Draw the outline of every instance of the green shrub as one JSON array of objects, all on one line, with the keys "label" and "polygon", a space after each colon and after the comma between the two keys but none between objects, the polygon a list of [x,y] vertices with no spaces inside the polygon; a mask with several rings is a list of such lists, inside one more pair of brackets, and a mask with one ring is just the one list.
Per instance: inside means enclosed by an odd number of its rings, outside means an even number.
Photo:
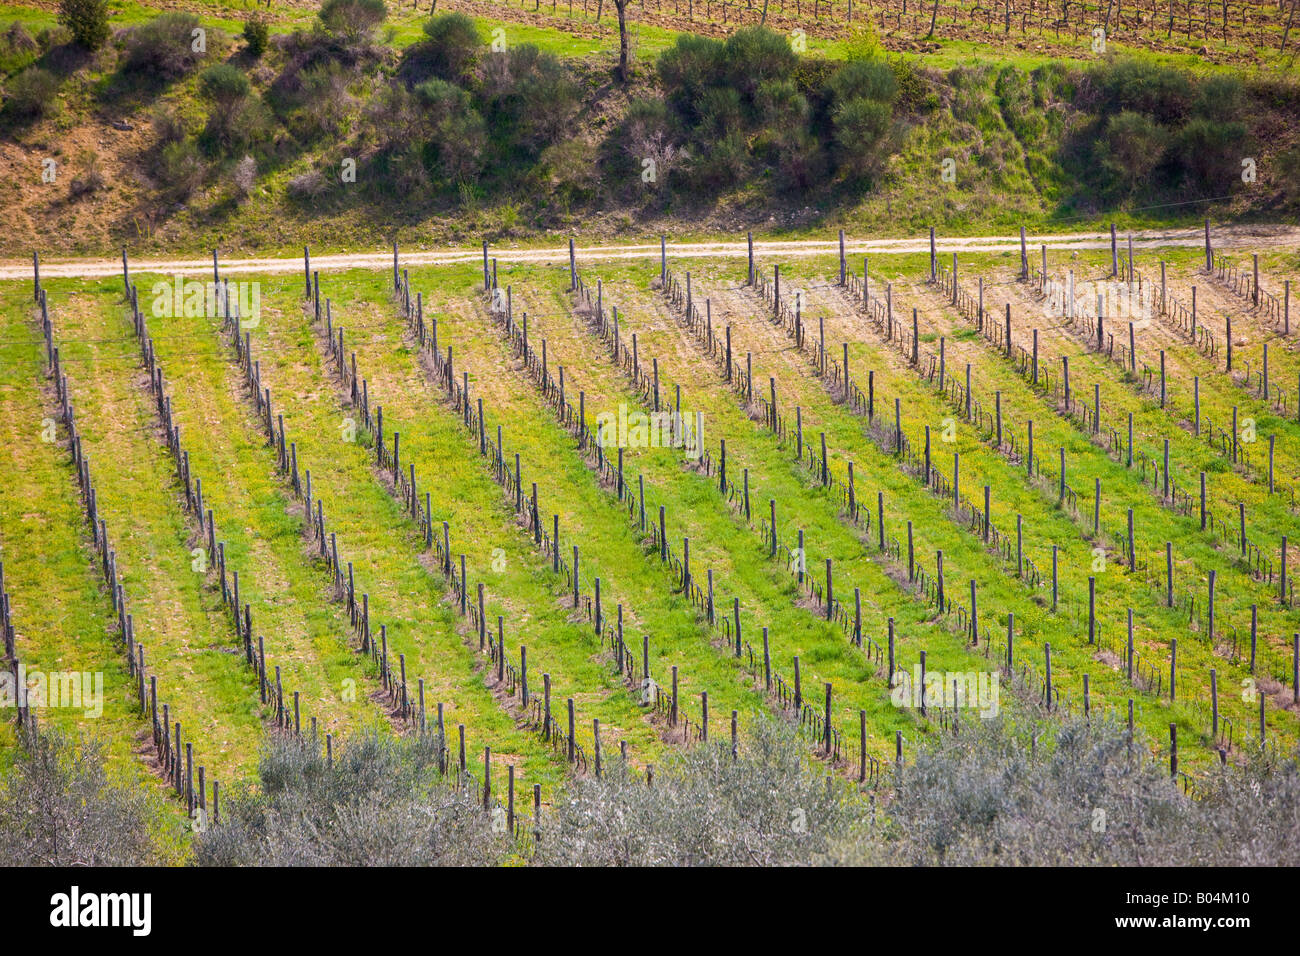
[{"label": "green shrub", "polygon": [[1099,160],[1113,182],[1131,192],[1140,184],[1146,182],[1164,157],[1169,138],[1168,130],[1148,116],[1128,109],[1110,117],[1106,125],[1105,134],[1099,145]]},{"label": "green shrub", "polygon": [[39,30],[36,35],[37,46],[41,53],[45,53],[73,42],[72,32],[66,27],[60,24],[56,25]]},{"label": "green shrub", "polygon": [[1215,74],[1203,79],[1199,85],[1195,101],[1192,107],[1193,112],[1196,116],[1221,122],[1239,119],[1244,107],[1244,89],[1240,81],[1233,76]]},{"label": "green shrub", "polygon": [[884,145],[892,123],[891,111],[886,103],[864,97],[856,97],[843,102],[837,107],[833,116],[834,136],[841,166],[853,177],[866,178],[875,174],[884,163],[885,155]]},{"label": "green shrub", "polygon": [[799,92],[795,83],[787,78],[764,81],[755,92],[754,104],[758,122],[767,129],[780,133],[793,128],[806,128],[811,113],[807,99]]},{"label": "green shrub", "polygon": [[250,84],[244,72],[227,62],[208,67],[200,76],[199,87],[201,94],[206,98],[221,106],[228,108],[250,93]]},{"label": "green shrub", "polygon": [[1100,98],[1101,112],[1112,113],[1128,110],[1145,113],[1165,124],[1185,118],[1192,101],[1192,87],[1187,74],[1175,68],[1160,65],[1144,59],[1122,58],[1100,64],[1092,69],[1090,76]]},{"label": "green shrub", "polygon": [[58,18],[60,23],[70,31],[74,39],[79,45],[92,50],[97,49],[105,43],[110,35],[107,4],[106,0],[60,0]]},{"label": "green shrub", "polygon": [[200,93],[213,104],[201,138],[210,152],[227,152],[247,149],[270,134],[270,116],[261,100],[251,94],[250,85],[244,73],[230,64],[223,63],[207,68],[200,77]]},{"label": "green shrub", "polygon": [[669,100],[680,114],[689,120],[696,119],[695,105],[709,87],[717,84],[722,55],[722,42],[713,39],[689,34],[680,34],[672,47],[661,53],[656,63],[656,70]]},{"label": "green shrub", "polygon": [[243,34],[250,55],[259,59],[265,52],[269,44],[269,24],[264,16],[256,14],[244,21]]},{"label": "green shrub", "polygon": [[859,98],[863,98],[891,105],[898,93],[898,83],[893,69],[885,61],[870,59],[852,60],[840,68],[830,78],[829,85],[835,100],[841,102]]},{"label": "green shrub", "polygon": [[748,143],[743,133],[736,131],[719,138],[702,148],[691,165],[691,178],[697,189],[702,191],[732,188],[745,178],[749,170],[751,160]]},{"label": "green shrub", "polygon": [[786,37],[762,26],[746,26],[736,31],[724,42],[721,57],[721,64],[724,82],[739,90],[744,97],[752,98],[763,84],[773,80],[791,78],[799,59]]},{"label": "green shrub", "polygon": [[937,96],[931,89],[928,81],[914,60],[902,57],[889,62],[898,90],[897,101],[900,108],[906,112],[914,112],[932,109],[938,106]]},{"label": "green shrub", "polygon": [[167,142],[162,147],[156,169],[156,174],[165,194],[177,200],[183,200],[201,185],[205,172],[205,166],[196,145],[192,139],[183,139]]},{"label": "green shrub", "polygon": [[483,164],[487,134],[485,121],[473,106],[469,94],[458,86],[442,80],[432,79],[415,88],[414,94],[422,115],[422,124],[427,131],[425,154],[426,166],[437,169],[448,184],[476,181]]},{"label": "green shrub", "polygon": [[706,141],[720,138],[740,130],[743,122],[742,105],[739,92],[731,86],[708,88],[699,99],[698,105],[699,119],[696,130],[697,136]]},{"label": "green shrub", "polygon": [[523,44],[488,57],[484,64],[482,96],[486,106],[485,112],[493,137],[502,143],[534,154],[546,146],[560,140],[578,106],[578,90],[568,69],[558,58],[530,44]]},{"label": "green shrub", "polygon": [[1247,146],[1248,133],[1245,125],[1239,122],[1217,122],[1200,116],[1188,121],[1178,133],[1172,150],[1179,159],[1185,187],[1195,193],[1222,197],[1234,185],[1240,182],[1240,161]]},{"label": "green shrub", "polygon": [[153,110],[150,116],[150,121],[158,142],[160,146],[184,140],[187,134],[186,126],[180,114],[174,109],[160,105]]},{"label": "green shrub", "polygon": [[588,143],[582,139],[576,138],[554,144],[544,149],[539,158],[539,178],[543,179],[550,195],[554,196],[563,204],[588,202],[595,196],[600,179],[595,154]]},{"label": "green shrub", "polygon": [[197,66],[204,54],[193,49],[193,31],[201,25],[196,15],[184,12],[163,13],[147,23],[132,29],[126,43],[124,69],[164,80],[174,80],[188,73]]},{"label": "green shrub", "polygon": [[32,66],[20,73],[7,84],[3,112],[20,120],[37,119],[48,115],[56,109],[59,80],[54,74],[41,68]]},{"label": "green shrub", "polygon": [[423,26],[426,39],[421,46],[428,56],[431,70],[435,76],[455,82],[462,82],[470,77],[482,54],[483,44],[473,19],[463,13],[451,12],[432,17]]},{"label": "green shrub", "polygon": [[384,0],[324,0],[318,14],[319,18],[327,31],[352,41],[368,38],[379,25],[386,20],[387,10]]},{"label": "green shrub", "polygon": [[823,170],[824,155],[819,140],[801,125],[784,125],[777,128],[763,143],[763,151],[771,154],[775,166],[778,188],[805,191],[819,178]]},{"label": "green shrub", "polygon": [[796,56],[785,37],[763,27],[744,27],[722,43],[684,35],[660,57],[657,66],[667,97],[688,143],[690,182],[699,191],[718,191],[748,180],[758,161],[775,171],[775,184],[781,188],[803,189],[811,185],[825,165],[825,124],[822,118],[832,67]]},{"label": "green shrub", "polygon": [[297,136],[308,139],[324,136],[338,136],[344,133],[349,118],[358,103],[349,91],[349,83],[354,77],[345,65],[333,60],[326,60],[302,70],[299,76],[300,86],[291,100],[297,107],[290,118],[290,127]]}]

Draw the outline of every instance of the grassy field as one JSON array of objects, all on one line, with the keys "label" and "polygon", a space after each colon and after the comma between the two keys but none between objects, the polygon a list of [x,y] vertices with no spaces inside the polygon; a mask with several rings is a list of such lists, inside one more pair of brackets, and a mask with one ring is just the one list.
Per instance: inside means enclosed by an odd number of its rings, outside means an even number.
[{"label": "grassy field", "polygon": [[[1003,687],[1002,707],[1040,721],[1047,644],[1057,707],[1081,710],[1086,676],[1092,712],[1134,716],[1158,758],[1172,723],[1180,730],[1180,767],[1195,780],[1223,747],[1234,762],[1257,747],[1260,688],[1270,746],[1290,747],[1298,736],[1290,676],[1294,615],[1236,554],[1233,543],[1172,509],[1152,484],[1016,370],[927,279],[927,255],[871,256],[873,295],[889,283],[896,316],[917,308],[921,350],[943,349],[948,377],[972,372],[973,399],[987,410],[1000,393],[1006,433],[1020,435],[1030,418],[1047,477],[1030,480],[1016,452],[992,445],[926,373],[868,323],[838,279],[834,255],[781,262],[784,293],[838,362],[846,344],[854,383],[872,378],[876,413],[891,424],[895,396],[909,447],[919,449],[930,426],[933,468],[950,478],[957,453],[963,497],[978,502],[988,486],[991,525],[1012,540],[1019,521],[1027,574],[898,462],[775,320],[740,259],[673,259],[673,276],[690,275],[696,308],[706,301],[716,335],[729,328],[737,369],[750,365],[757,395],[775,386],[779,412],[817,453],[824,434],[829,471],[842,488],[850,461],[869,527],[848,519],[842,499],[729,383],[658,283],[658,259],[579,262],[583,281],[618,311],[624,350],[634,334],[641,367],[656,364],[661,400],[705,421],[704,449],[715,469],[725,440],[729,481],[748,483],[752,514],[719,493],[717,476],[671,447],[624,448],[625,481],[643,487],[650,526],[664,506],[666,539],[675,561],[688,549],[697,585],[711,572],[718,618],[739,614],[746,654],[741,657],[681,590],[681,578],[594,469],[595,453],[556,418],[554,399],[508,341],[484,294],[478,265],[412,268],[408,281],[473,401],[482,400],[485,435],[536,489],[544,529],[557,517],[566,569],[579,548],[581,605],[521,521],[407,323],[389,271],[350,270],[321,276],[322,307],[402,454],[437,529],[447,521],[452,555],[464,554],[468,586],[482,584],[489,637],[498,618],[510,661],[525,647],[533,696],[549,678],[553,714],[563,727],[567,700],[575,702],[575,738],[590,758],[597,719],[606,755],[623,746],[634,765],[658,764],[685,739],[618,671],[593,629],[588,605],[599,579],[605,624],[617,619],[638,662],[641,635],[649,636],[650,672],[664,694],[676,667],[679,715],[697,737],[707,692],[711,736],[726,735],[733,710],[743,733],[758,712],[789,713],[778,695],[764,693],[761,658],[764,628],[777,680],[792,683],[797,658],[804,702],[819,713],[829,684],[841,773],[856,779],[859,749],[882,763],[952,725],[952,708],[896,706],[883,664],[850,640],[856,593],[865,637],[883,649],[892,621],[897,669],[960,673],[987,670],[1002,658],[1011,613],[1019,678]],[[249,332],[251,354],[304,472],[393,656],[404,655],[409,683],[423,678],[429,709],[443,703],[453,756],[464,724],[471,772],[490,746],[497,795],[508,763],[525,791],[539,783],[549,804],[572,773],[494,670],[365,429],[361,428],[297,275],[238,276],[260,284],[261,312]],[[199,537],[160,431],[119,280],[48,280],[45,287],[102,513],[118,544],[119,569],[150,664],[210,772],[226,786],[249,778],[262,743],[277,731],[223,609],[218,581],[191,566]],[[404,732],[304,530],[301,504],[280,472],[217,317],[147,317],[183,443],[268,653],[324,733]],[[91,567],[67,451],[38,437],[53,410],[28,283],[4,287],[5,413],[17,485],[5,484],[0,539],[25,662],[106,671],[107,704],[94,726],[121,774],[148,775],[148,723],[132,705],[105,595]],[[1054,322],[1002,253],[960,256],[964,287],[982,277],[991,314],[1010,301],[1017,336],[1041,323],[1043,355],[1069,357],[1077,391],[1098,383],[1106,416],[1133,414],[1135,452],[1158,459],[1167,438],[1179,487],[1206,470],[1215,517],[1247,503],[1247,538],[1266,551],[1300,524],[1288,503],[1187,430],[1187,376],[1201,376],[1202,418],[1220,420],[1233,403],[1277,436],[1278,480],[1296,479],[1295,427],[1159,321],[1140,330],[1139,355],[1165,348],[1174,400],[1164,409],[1120,367]],[[545,347],[549,378],[587,418],[649,408],[623,365],[614,363],[559,265],[513,262],[502,254],[495,273],[535,351]],[[1295,373],[1294,347],[1198,270],[1192,251],[1166,250],[1170,293],[1184,299],[1196,283],[1207,323],[1233,315],[1239,364],[1266,340],[1279,382]],[[1049,259],[1049,272],[1105,277],[1108,253]],[[827,620],[819,586],[829,559],[845,625]],[[1140,665],[1136,684],[1125,679],[1125,628],[1131,608]],[[1207,640],[1205,595],[1208,572],[1217,572],[1216,642]],[[1063,447],[1075,506],[1060,503],[1053,476]],[[950,610],[938,613],[931,593],[940,550]],[[1174,553],[1176,607],[1165,607],[1164,543]],[[877,492],[882,493],[885,536],[904,550],[881,552],[874,523]],[[762,531],[775,499],[780,556],[773,560]],[[978,588],[979,641],[964,630],[972,580]],[[1139,571],[1127,570],[1123,537],[1132,510]],[[1210,730],[1209,671],[1218,676],[1219,735]],[[1088,580],[1097,590],[1097,638],[1088,643]],[[1286,274],[1289,252],[1264,256],[1265,276]],[[1169,699],[1170,638],[1178,638],[1176,700]],[[1252,674],[1247,638],[1253,607],[1260,636]],[[1051,608],[1052,549],[1059,560],[1059,606]],[[906,573],[907,522],[920,577]],[[1094,482],[1102,488],[1099,534],[1093,531]],[[75,729],[83,722],[57,710],[50,719]],[[807,582],[789,559],[802,544]],[[138,277],[143,309],[154,277]]]},{"label": "grassy field", "polygon": [[[1280,584],[1300,571],[1300,312],[1289,329],[1205,266],[1201,247],[1160,231],[1215,221],[1226,257],[1278,297],[1296,274],[1294,53],[1281,51],[1282,8],[1240,8],[1240,37],[1187,9],[1172,27],[1127,9],[1106,55],[1092,50],[1086,23],[1002,23],[948,5],[908,11],[771,3],[768,26],[731,45],[680,44],[686,34],[725,39],[754,9],[682,0],[631,4],[631,75],[612,80],[619,40],[612,5],[455,0],[438,7],[474,16],[451,41],[425,33],[433,10],[394,6],[372,28],[327,22],[316,2],[179,0],[211,33],[211,51],[159,79],[131,64],[162,8],[128,0],[111,8],[112,37],[96,51],[0,30],[0,194],[11,223],[0,248],[15,269],[65,256],[199,256],[258,297],[253,314],[167,307],[176,276],[133,271],[141,321],[119,276],[41,281],[73,415],[62,413],[31,280],[0,280],[0,555],[19,657],[30,671],[102,674],[103,714],[42,706],[41,724],[102,742],[112,778],[143,786],[166,862],[191,860],[196,826],[173,790],[133,673],[91,516],[101,518],[145,666],[207,777],[229,795],[297,770],[273,688],[298,701],[313,750],[366,736],[426,744],[404,691],[446,729],[446,772],[470,807],[530,817],[534,799],[560,819],[620,756],[646,782],[681,757],[727,760],[700,740],[769,746],[768,717],[798,728],[799,762],[872,806],[901,798],[887,768],[982,721],[985,702],[943,694],[923,708],[900,690],[900,672],[1001,681],[997,709],[1037,741],[1079,717],[1138,730],[1146,761],[1162,767],[1193,800],[1212,793],[1215,764],[1275,767],[1300,744],[1300,616]],[[1127,315],[1107,314],[1115,354],[1095,348],[1093,294],[1154,296],[1162,274],[1172,303],[1198,302],[1199,339],[1157,309],[1138,313],[1129,363]],[[702,455],[616,435],[596,448],[595,423],[669,410],[703,423]],[[392,241],[406,254],[465,249],[465,261],[387,269],[357,257],[315,274],[279,271],[265,257],[381,250]],[[1020,252],[968,238],[1097,229],[1138,233],[1134,262],[1082,242]],[[921,237],[938,227],[937,275],[919,240],[845,263],[860,285],[842,282],[832,237]],[[676,172],[662,191],[611,183],[650,151]],[[34,37],[57,27],[56,3],[0,5]],[[1135,176],[1119,148],[1127,128],[1162,158]],[[265,648],[270,697],[247,660],[238,604],[246,604],[253,648]],[[817,240],[825,246],[760,246],[752,282],[741,239]],[[266,51],[252,51],[241,31],[255,9],[273,35]],[[19,759],[17,730],[0,719],[0,772]],[[662,276],[656,238],[735,244],[678,248]],[[504,856],[525,863],[538,849],[521,822]],[[731,354],[733,373],[700,336],[700,315]],[[1082,318],[1061,314],[1059,290],[1073,282]],[[94,500],[78,486],[77,450],[89,461]],[[1237,178],[1247,143],[1262,179]],[[46,79],[52,102],[19,115]],[[574,236],[577,267],[549,251]],[[36,184],[45,157],[63,178]],[[638,242],[644,256],[599,247]]]}]

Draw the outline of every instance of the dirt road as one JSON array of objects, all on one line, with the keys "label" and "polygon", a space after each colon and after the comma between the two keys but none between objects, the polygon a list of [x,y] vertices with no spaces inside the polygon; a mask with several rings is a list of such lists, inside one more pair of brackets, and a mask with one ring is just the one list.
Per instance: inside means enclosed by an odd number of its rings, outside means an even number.
[{"label": "dirt road", "polygon": [[[1290,225],[1221,227],[1211,232],[1215,249],[1292,247],[1300,250],[1300,227]],[[755,240],[754,253],[768,260],[836,254],[839,241],[829,238],[825,240]],[[58,259],[40,262],[42,277],[95,278],[120,274],[121,262],[115,259]],[[312,269],[326,273],[358,268],[374,269],[391,268],[391,250],[320,255],[311,257]],[[447,248],[425,249],[407,246],[400,251],[403,266],[443,265],[481,261],[482,248]],[[1109,248],[1109,233],[1089,232],[1026,237],[1032,262],[1041,243],[1053,250],[1085,250]],[[658,242],[638,244],[606,244],[576,247],[579,261],[657,259],[660,249]],[[1006,251],[1019,248],[1019,236],[940,237],[936,243],[940,254]],[[667,253],[672,258],[744,257],[748,252],[745,241],[668,242]],[[211,258],[193,259],[131,259],[132,274],[206,275],[212,268]],[[303,269],[302,257],[221,258],[222,273],[291,273]],[[1132,234],[1134,249],[1200,246],[1204,240],[1203,229],[1137,231]],[[928,252],[928,236],[906,239],[845,240],[848,255]],[[533,248],[504,246],[491,249],[491,254],[509,262],[567,263],[567,246]],[[27,279],[33,274],[30,261],[0,260],[0,280]],[[1121,251],[1127,248],[1128,232],[1120,236]]]}]

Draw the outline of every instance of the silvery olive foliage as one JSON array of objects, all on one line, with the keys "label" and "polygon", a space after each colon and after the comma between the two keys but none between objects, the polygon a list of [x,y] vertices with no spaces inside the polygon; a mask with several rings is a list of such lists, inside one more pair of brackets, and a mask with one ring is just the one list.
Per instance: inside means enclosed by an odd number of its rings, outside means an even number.
[{"label": "silvery olive foliage", "polygon": [[93,738],[72,739],[55,730],[22,731],[22,746],[14,749],[15,763],[0,779],[0,866],[133,866],[160,862],[151,826],[157,810],[146,791],[137,785],[118,783],[109,779],[100,747]]},{"label": "silvery olive foliage", "polygon": [[1167,757],[1154,758],[1141,738],[1130,743],[1126,727],[1109,722],[1075,720],[1051,727],[1020,726],[1007,719],[963,723],[959,734],[935,737],[891,780],[898,788],[886,802],[870,841],[842,839],[826,861],[843,864],[957,865],[1295,865],[1300,862],[1300,776],[1295,759],[1265,761],[1250,754],[1197,780],[1199,799],[1189,799],[1170,777]]},{"label": "silvery olive foliage", "polygon": [[729,739],[675,755],[657,769],[649,786],[644,771],[613,761],[599,780],[592,777],[576,781],[544,816],[535,861],[546,865],[591,866],[797,865],[815,862],[830,850],[833,840],[849,838],[861,824],[863,804],[849,795],[846,783],[809,764],[805,746],[787,724],[768,719],[753,720],[753,731],[733,760]]},{"label": "silvery olive foliage", "polygon": [[334,766],[329,766],[318,741],[277,738],[264,750],[259,767],[260,784],[223,799],[220,825],[210,828],[195,840],[195,861],[201,865],[314,866],[431,866],[490,865],[502,862],[510,851],[507,835],[493,830],[491,817],[483,812],[474,786],[458,790],[438,772],[439,735],[420,734],[398,739],[367,731],[351,741],[334,747]]},{"label": "silvery olive foliage", "polygon": [[[438,771],[439,739],[434,733],[397,738],[371,731],[336,747],[332,768],[312,741],[278,737],[263,752],[256,785],[222,795],[221,823],[194,834],[192,861],[200,865],[490,866],[523,856],[540,865],[624,866],[939,865],[1255,866],[1300,864],[1300,766],[1295,759],[1241,750],[1232,761],[1196,777],[1194,800],[1169,775],[1167,762],[1140,737],[1131,741],[1125,727],[1102,719],[1047,724],[1004,718],[961,723],[959,732],[932,734],[910,753],[901,770],[885,767],[878,790],[863,792],[810,758],[807,743],[786,722],[756,716],[735,758],[726,739],[669,754],[648,784],[645,769],[607,760],[601,780],[591,775],[571,781],[543,810],[539,825],[522,805],[521,831],[537,837],[515,846],[496,815],[484,813],[474,783],[459,789]],[[118,784],[108,778],[97,743],[48,732],[29,736],[0,783],[0,865],[138,865],[167,862],[176,853],[159,843],[162,798],[137,784]]]},{"label": "silvery olive foliage", "polygon": [[733,762],[727,744],[700,747],[663,767],[648,787],[644,775],[613,766],[603,779],[575,783],[544,820],[537,861],[562,865],[1218,865],[1294,865],[1300,861],[1300,772],[1294,759],[1263,760],[1249,753],[1197,780],[1198,799],[1190,799],[1169,776],[1167,758],[1154,758],[1142,738],[1130,742],[1126,727],[1105,721],[1021,724],[1008,717],[962,723],[959,732],[928,736],[898,773],[887,767],[874,798],[833,782],[828,793],[824,771],[806,758],[807,745],[783,725],[764,721]]}]

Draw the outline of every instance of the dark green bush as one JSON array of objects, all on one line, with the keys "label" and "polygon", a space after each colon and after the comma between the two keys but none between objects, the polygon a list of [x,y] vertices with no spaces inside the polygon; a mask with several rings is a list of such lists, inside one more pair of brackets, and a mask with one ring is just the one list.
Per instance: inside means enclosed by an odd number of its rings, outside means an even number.
[{"label": "dark green bush", "polygon": [[271,132],[270,114],[260,98],[253,94],[246,75],[231,64],[223,63],[207,68],[200,77],[200,93],[213,104],[200,140],[209,153],[223,153],[247,150],[268,137]]},{"label": "dark green bush", "polygon": [[345,131],[350,116],[360,101],[350,93],[349,85],[357,79],[355,73],[336,60],[324,60],[302,70],[298,77],[298,88],[291,97],[286,97],[281,105],[293,104],[294,109],[286,121],[295,136],[308,141],[324,136],[339,136]]},{"label": "dark green bush", "polygon": [[578,107],[578,90],[568,69],[558,58],[528,43],[489,56],[484,62],[482,96],[485,117],[492,135],[501,144],[533,154],[562,137]]},{"label": "dark green bush", "polygon": [[202,73],[199,80],[200,92],[204,97],[225,108],[229,108],[241,99],[249,95],[251,88],[247,77],[243,71],[228,63],[212,65]]},{"label": "dark green bush", "polygon": [[754,93],[754,108],[757,122],[763,127],[781,133],[793,127],[806,128],[811,114],[811,109],[807,100],[799,91],[795,83],[787,78],[764,81]]},{"label": "dark green bush", "polygon": [[1170,136],[1167,129],[1147,115],[1129,110],[1125,110],[1110,117],[1106,124],[1104,137],[1099,144],[1098,158],[1114,184],[1131,193],[1140,184],[1147,182],[1152,173],[1163,160]]},{"label": "dark green bush", "polygon": [[79,45],[91,50],[98,49],[106,42],[110,34],[108,19],[108,10],[106,0],[59,0],[59,22],[70,31],[73,38]]},{"label": "dark green bush", "polygon": [[1179,159],[1184,186],[1195,195],[1223,196],[1240,181],[1241,159],[1249,148],[1247,130],[1244,124],[1235,121],[1219,122],[1199,116],[1188,121],[1178,133],[1171,149]]},{"label": "dark green bush", "polygon": [[1143,59],[1131,58],[1120,58],[1097,65],[1090,73],[1102,113],[1112,113],[1128,110],[1145,113],[1165,124],[1183,119],[1189,111],[1193,98],[1192,84],[1186,72]]},{"label": "dark green bush", "polygon": [[893,104],[926,88],[925,80],[911,67],[868,57],[855,58],[842,65],[796,55],[785,37],[763,27],[745,27],[721,43],[684,35],[659,57],[657,68],[680,140],[691,157],[688,176],[696,191],[715,193],[743,183],[755,185],[759,191],[800,192],[841,178],[865,185],[882,166],[895,131]]},{"label": "dark green bush", "polygon": [[1203,78],[1200,82],[1192,109],[1196,116],[1221,122],[1229,122],[1241,119],[1244,108],[1245,92],[1243,85],[1236,77],[1217,74]]},{"label": "dark green bush", "polygon": [[656,63],[656,70],[668,99],[680,115],[690,123],[698,118],[695,106],[708,88],[718,84],[722,55],[722,43],[716,40],[691,34],[680,34],[672,47],[661,53]]},{"label": "dark green bush", "polygon": [[255,14],[244,21],[243,34],[250,55],[259,59],[265,52],[269,44],[269,25],[265,17],[260,14]]},{"label": "dark green bush", "polygon": [[735,186],[745,178],[750,168],[751,157],[747,140],[741,132],[731,132],[700,148],[691,166],[691,178],[697,189],[704,190],[728,189]]},{"label": "dark green bush", "polygon": [[835,142],[838,148],[841,166],[857,177],[869,177],[880,169],[886,157],[884,148],[892,123],[891,110],[886,103],[864,97],[858,97],[839,104],[833,116]]},{"label": "dark green bush", "polygon": [[739,91],[729,86],[707,88],[700,97],[697,106],[699,119],[695,131],[696,135],[704,141],[715,140],[741,130],[744,124],[744,114]]},{"label": "dark green bush", "polygon": [[937,103],[932,103],[931,98],[933,94],[923,72],[912,58],[900,57],[889,62],[893,72],[898,90],[897,101],[902,110],[909,113],[933,108]]},{"label": "dark green bush", "polygon": [[441,80],[427,80],[415,89],[415,98],[422,115],[422,124],[427,131],[425,155],[426,165],[438,171],[444,182],[455,185],[476,180],[483,164],[487,135],[485,121],[472,105],[470,95],[458,86]]},{"label": "dark green bush", "polygon": [[778,187],[805,191],[821,179],[825,165],[825,153],[818,139],[801,126],[787,126],[780,129],[764,138],[762,152],[770,154],[775,167]]},{"label": "dark green bush", "polygon": [[898,93],[898,83],[892,68],[884,60],[853,60],[840,68],[831,76],[828,84],[836,102],[845,102],[855,99],[865,99],[885,104],[892,104]]},{"label": "dark green bush", "polygon": [[786,37],[762,26],[747,26],[739,29],[724,41],[721,57],[722,80],[740,91],[743,97],[753,98],[761,86],[773,80],[790,79],[799,60]]}]

